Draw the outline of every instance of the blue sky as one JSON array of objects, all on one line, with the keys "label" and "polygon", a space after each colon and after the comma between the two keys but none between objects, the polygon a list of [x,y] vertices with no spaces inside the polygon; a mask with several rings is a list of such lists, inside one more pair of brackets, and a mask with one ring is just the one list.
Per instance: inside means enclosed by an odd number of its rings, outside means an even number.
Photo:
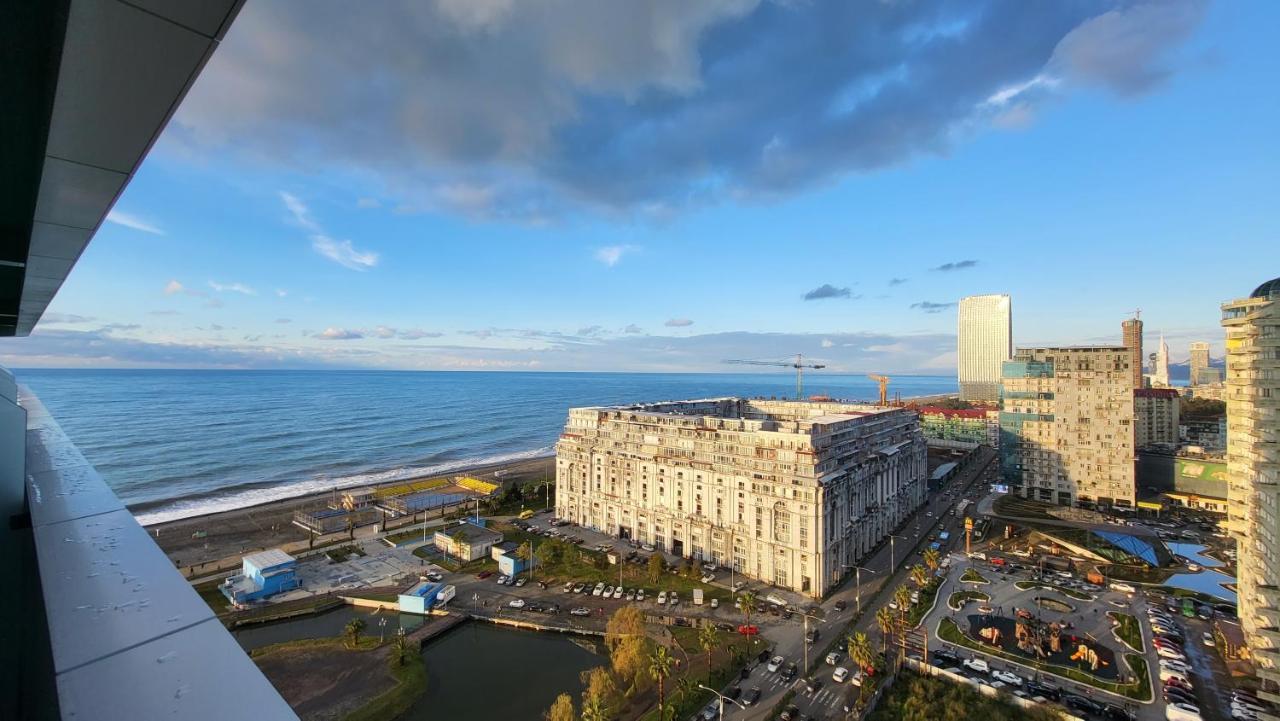
[{"label": "blue sky", "polygon": [[1150,344],[1163,329],[1178,360],[1192,339],[1221,344],[1217,305],[1280,273],[1280,223],[1274,214],[1280,101],[1273,89],[1280,63],[1269,29],[1280,25],[1280,7],[1267,2],[815,3],[598,3],[565,16],[563,3],[442,0],[366,9],[354,19],[338,4],[249,3],[31,337],[4,344],[0,361],[9,366],[178,367],[330,367],[716,371],[724,358],[775,358],[802,351],[846,372],[953,372],[955,300],[970,293],[1011,293],[1016,344],[1119,342],[1119,322],[1141,307]]}]

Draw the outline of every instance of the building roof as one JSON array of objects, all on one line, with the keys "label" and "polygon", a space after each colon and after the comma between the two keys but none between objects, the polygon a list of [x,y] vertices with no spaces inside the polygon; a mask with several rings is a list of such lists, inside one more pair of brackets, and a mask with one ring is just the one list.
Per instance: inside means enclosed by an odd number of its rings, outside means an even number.
[{"label": "building roof", "polygon": [[1134,390],[1135,397],[1156,398],[1176,398],[1180,396],[1176,389],[1168,388],[1139,388]]},{"label": "building roof", "polygon": [[949,462],[941,465],[932,472],[931,476],[931,480],[938,480],[943,478],[955,468],[957,464],[954,462]]},{"label": "building roof", "polygon": [[503,537],[501,533],[487,529],[470,522],[465,522],[454,526],[438,530],[437,534],[443,534],[453,539],[470,544],[487,542],[494,543],[501,541]]},{"label": "building roof", "polygon": [[1254,290],[1250,297],[1255,298],[1265,298],[1269,299],[1276,298],[1280,298],[1280,276],[1263,283]]},{"label": "building roof", "polygon": [[259,569],[263,569],[296,561],[294,558],[280,549],[270,549],[264,551],[244,556],[241,561],[251,564]]},{"label": "building roof", "polygon": [[926,406],[915,409],[921,414],[936,415],[942,415],[949,418],[955,417],[975,419],[985,419],[988,412],[984,409],[952,409],[930,406]]}]

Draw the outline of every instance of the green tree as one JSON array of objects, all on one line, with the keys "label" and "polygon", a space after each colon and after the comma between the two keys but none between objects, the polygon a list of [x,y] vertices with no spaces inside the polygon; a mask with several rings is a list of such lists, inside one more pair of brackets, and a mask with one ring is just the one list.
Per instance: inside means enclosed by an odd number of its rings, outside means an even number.
[{"label": "green tree", "polygon": [[347,530],[349,534],[349,540],[353,540],[354,536],[354,530],[355,526],[354,519],[348,514],[345,522]]},{"label": "green tree", "polygon": [[914,565],[911,569],[910,574],[912,579],[919,587],[923,588],[928,583],[928,572],[923,565]]},{"label": "green tree", "polygon": [[401,632],[396,635],[389,653],[389,663],[394,668],[403,667],[410,658],[408,645],[402,628]]},{"label": "green tree", "polygon": [[712,658],[712,652],[719,643],[719,635],[713,625],[707,623],[700,628],[698,636],[698,642],[701,648],[706,652],[708,679],[710,679]]},{"label": "green tree", "polygon": [[741,609],[744,615],[746,625],[750,625],[751,614],[757,609],[757,594],[751,591],[747,591],[739,596]]},{"label": "green tree", "polygon": [[891,609],[886,606],[882,606],[876,611],[875,618],[877,623],[882,634],[882,653],[886,650],[887,646],[888,636],[894,628],[895,622],[894,615]]},{"label": "green tree", "polygon": [[647,563],[648,577],[651,584],[658,584],[666,564],[662,554],[655,552],[649,558]]},{"label": "green tree", "polygon": [[940,554],[938,550],[931,548],[925,550],[923,557],[923,560],[925,565],[932,574],[937,571],[940,565]]},{"label": "green tree", "polygon": [[909,609],[910,601],[910,590],[904,585],[897,587],[894,593],[894,601],[898,608],[899,614],[905,617]]},{"label": "green tree", "polygon": [[866,634],[862,632],[857,632],[847,640],[847,651],[850,658],[859,668],[864,669],[871,668],[875,655],[874,651]]},{"label": "green tree", "polygon": [[556,699],[548,710],[544,715],[545,721],[576,721],[576,715],[573,702],[571,695],[567,693],[561,693]]},{"label": "green tree", "polygon": [[618,698],[618,691],[612,675],[604,666],[598,666],[582,673],[583,682],[585,687],[582,696],[582,712],[584,721],[607,721],[613,717]]},{"label": "green tree", "polygon": [[664,681],[670,675],[673,659],[665,646],[658,645],[650,655],[648,672],[650,676],[657,682],[659,719],[665,718],[665,708]]},{"label": "green tree", "polygon": [[365,620],[357,618],[349,622],[344,628],[344,634],[348,637],[350,644],[353,648],[358,646],[359,638],[366,626]]}]

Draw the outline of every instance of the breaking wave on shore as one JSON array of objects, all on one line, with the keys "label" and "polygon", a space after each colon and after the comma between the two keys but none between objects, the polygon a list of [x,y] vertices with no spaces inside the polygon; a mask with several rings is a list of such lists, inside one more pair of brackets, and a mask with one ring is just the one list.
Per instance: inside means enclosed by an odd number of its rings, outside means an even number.
[{"label": "breaking wave on shore", "polygon": [[384,471],[320,478],[255,487],[214,494],[201,498],[185,498],[139,510],[134,514],[140,525],[149,526],[209,514],[228,511],[335,490],[368,485],[374,485],[430,476],[462,472],[473,469],[555,456],[553,446],[537,449],[447,462],[429,465],[397,468]]}]

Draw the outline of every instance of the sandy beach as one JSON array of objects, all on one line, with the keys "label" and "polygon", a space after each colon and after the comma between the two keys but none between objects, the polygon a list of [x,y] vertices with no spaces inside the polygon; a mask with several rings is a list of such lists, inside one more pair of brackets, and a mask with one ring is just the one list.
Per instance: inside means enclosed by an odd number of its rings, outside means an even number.
[{"label": "sandy beach", "polygon": [[[306,542],[308,534],[292,522],[294,511],[322,507],[330,500],[330,493],[316,493],[299,497],[269,502],[249,507],[209,514],[147,526],[159,545],[180,568],[294,542]],[[468,475],[508,485],[553,477],[554,473],[554,458],[548,457],[478,467],[446,475]],[[399,485],[407,481],[399,480],[381,485]],[[202,531],[205,537],[195,537]]]}]

